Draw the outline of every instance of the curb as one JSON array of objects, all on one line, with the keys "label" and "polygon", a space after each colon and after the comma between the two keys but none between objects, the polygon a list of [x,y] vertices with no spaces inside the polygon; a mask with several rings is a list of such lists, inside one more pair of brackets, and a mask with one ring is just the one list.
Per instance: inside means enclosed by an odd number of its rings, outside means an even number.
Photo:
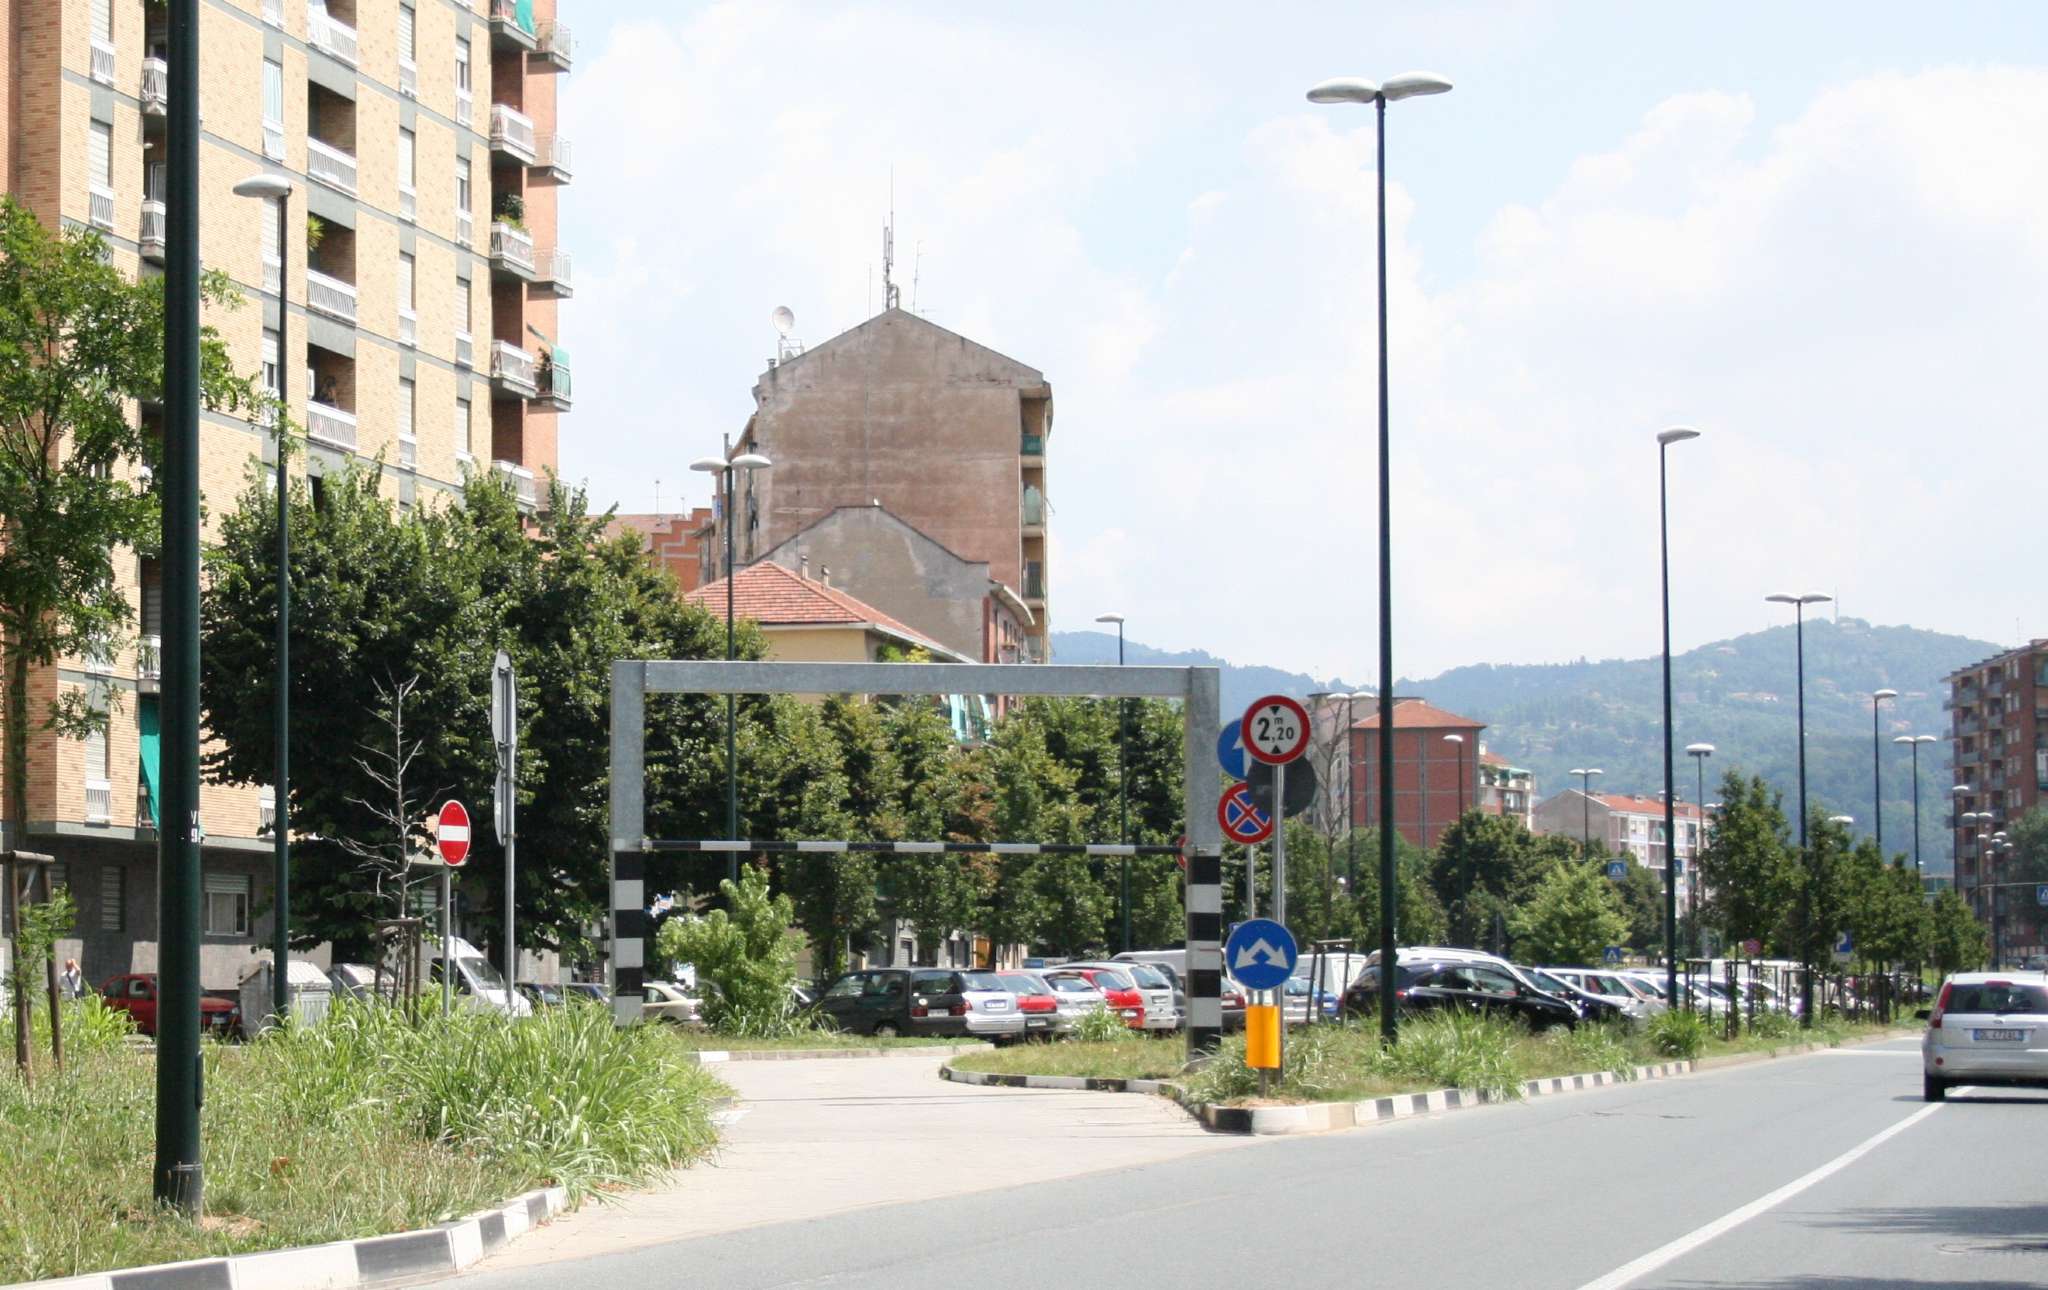
[{"label": "curb", "polygon": [[1169,1081],[1110,1077],[1049,1076],[961,1071],[949,1064],[940,1067],[941,1078],[954,1082],[978,1086],[1076,1091],[1102,1091],[1164,1096],[1180,1102],[1182,1095],[1179,1086]]},{"label": "curb", "polygon": [[428,1229],[319,1245],[108,1271],[4,1287],[0,1290],[333,1290],[459,1272],[564,1211],[567,1205],[565,1189],[554,1187],[529,1192],[491,1210]]},{"label": "curb", "polygon": [[977,1051],[987,1047],[983,1042],[953,1045],[923,1045],[912,1047],[877,1047],[802,1049],[786,1049],[698,1050],[686,1056],[697,1065],[711,1065],[747,1061],[770,1061],[880,1058],[899,1055],[949,1055],[961,1052]]}]

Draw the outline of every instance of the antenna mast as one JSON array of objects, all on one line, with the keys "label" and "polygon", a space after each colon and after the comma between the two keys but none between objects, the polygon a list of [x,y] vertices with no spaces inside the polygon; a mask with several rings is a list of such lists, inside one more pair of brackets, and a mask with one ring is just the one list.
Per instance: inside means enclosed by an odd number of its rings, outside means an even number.
[{"label": "antenna mast", "polygon": [[891,170],[888,218],[883,231],[883,267],[884,311],[900,308],[900,287],[893,282],[894,211],[893,202],[893,166]]},{"label": "antenna mast", "polygon": [[921,266],[922,244],[920,239],[916,244],[913,263],[913,293],[911,310],[914,314],[918,311],[918,289],[921,278]]}]

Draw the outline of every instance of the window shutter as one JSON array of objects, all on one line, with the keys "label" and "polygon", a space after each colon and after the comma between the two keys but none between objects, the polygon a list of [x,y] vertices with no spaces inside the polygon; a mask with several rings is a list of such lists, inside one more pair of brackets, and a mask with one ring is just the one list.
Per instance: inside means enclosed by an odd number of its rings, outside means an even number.
[{"label": "window shutter", "polygon": [[399,12],[398,35],[400,58],[408,63],[414,61],[416,53],[415,36],[415,9],[410,5],[401,5]]},{"label": "window shutter", "polygon": [[111,124],[95,121],[90,123],[89,139],[88,172],[93,181],[103,188],[112,189],[111,162]]}]

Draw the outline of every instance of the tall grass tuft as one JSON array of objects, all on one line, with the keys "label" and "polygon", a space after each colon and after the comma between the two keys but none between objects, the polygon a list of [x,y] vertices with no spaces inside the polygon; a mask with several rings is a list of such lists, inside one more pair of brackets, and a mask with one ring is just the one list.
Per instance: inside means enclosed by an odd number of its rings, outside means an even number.
[{"label": "tall grass tuft", "polygon": [[1385,1073],[1422,1079],[1431,1087],[1474,1089],[1490,1097],[1516,1099],[1522,1095],[1522,1065],[1516,1049],[1525,1032],[1515,1024],[1487,1016],[1445,1010],[1403,1024],[1398,1044],[1383,1050],[1380,1059]]},{"label": "tall grass tuft", "polygon": [[1670,1009],[1651,1018],[1646,1028],[1646,1035],[1654,1050],[1663,1057],[1684,1060],[1693,1060],[1698,1058],[1713,1035],[1713,1025],[1707,1017],[1698,1012]]},{"label": "tall grass tuft", "polygon": [[1608,1072],[1625,1081],[1634,1080],[1637,1063],[1627,1030],[1619,1023],[1583,1023],[1575,1029],[1553,1028],[1539,1039],[1548,1048],[1555,1063],[1575,1073]]}]

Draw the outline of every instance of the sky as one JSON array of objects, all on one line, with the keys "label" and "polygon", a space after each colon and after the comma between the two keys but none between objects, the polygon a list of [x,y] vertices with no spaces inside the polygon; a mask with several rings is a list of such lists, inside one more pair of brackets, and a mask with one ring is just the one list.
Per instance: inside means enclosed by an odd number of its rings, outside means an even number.
[{"label": "sky", "polygon": [[1388,296],[1396,671],[1418,678],[1461,664],[1646,656],[1659,650],[1658,430],[1686,424],[1702,436],[1669,449],[1673,646],[1681,649],[1785,621],[1769,592],[1834,593],[1843,614],[2009,641],[2047,634],[2042,350],[2048,297],[2048,8],[2030,4],[1211,3],[829,3],[560,0],[578,43],[561,113],[578,158],[561,225],[578,272],[562,328],[577,365],[577,403],[561,434],[562,474],[627,513],[705,503],[705,478],[686,467],[743,427],[784,304],[814,346],[879,310],[881,232],[893,194],[902,299],[932,321],[1044,371],[1053,388],[1048,582],[1056,631],[1121,611],[1133,640],[1360,681],[1377,672],[1375,159],[1371,108],[1308,104],[1304,91],[1322,78],[1434,70],[1457,88],[1388,110]]}]

